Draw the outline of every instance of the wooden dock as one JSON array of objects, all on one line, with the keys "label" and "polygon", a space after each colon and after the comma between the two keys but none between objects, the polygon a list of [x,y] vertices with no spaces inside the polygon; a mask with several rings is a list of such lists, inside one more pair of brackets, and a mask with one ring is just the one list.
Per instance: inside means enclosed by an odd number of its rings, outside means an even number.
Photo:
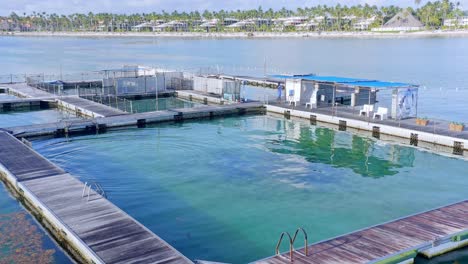
[{"label": "wooden dock", "polygon": [[0,132],[0,172],[9,186],[13,186],[18,194],[25,200],[35,215],[39,215],[39,221],[46,221],[46,225],[57,239],[71,248],[71,252],[79,262],[96,263],[193,263],[160,238],[105,198],[92,189],[90,197],[83,197],[84,184],[34,151],[12,136],[5,132]]},{"label": "wooden dock", "polygon": [[[293,262],[302,264],[355,263],[400,263],[404,262],[411,263],[414,257],[419,254],[431,257],[468,245],[468,200],[396,220],[348,234],[313,244],[306,247],[309,254],[305,255],[305,247],[293,252]],[[261,264],[291,264],[290,253],[288,252],[254,262]],[[299,235],[296,244],[303,243],[303,238]],[[286,238],[283,242],[289,244]]]},{"label": "wooden dock", "polygon": [[81,120],[76,120],[70,121],[66,120],[53,123],[41,124],[3,128],[7,131],[17,137],[33,137],[50,136],[59,137],[68,135],[79,134],[103,133],[112,128],[129,127],[144,127],[149,124],[164,122],[179,121],[200,118],[210,118],[229,115],[260,114],[264,112],[263,104],[254,102],[252,103],[232,104],[228,105],[204,106],[192,108],[173,109],[169,110],[122,115]]},{"label": "wooden dock", "polygon": [[51,108],[56,106],[55,100],[52,98],[37,99],[31,98],[23,98],[21,99],[14,99],[4,100],[0,101],[0,111],[10,111],[14,110],[31,109],[46,109]]},{"label": "wooden dock", "polygon": [[22,98],[34,98],[38,99],[56,97],[52,94],[37,88],[30,86],[25,83],[17,83],[15,84],[9,84],[4,86],[8,88],[9,93]]},{"label": "wooden dock", "polygon": [[78,115],[82,115],[90,117],[107,117],[112,116],[123,115],[127,114],[127,113],[118,109],[102,104],[89,100],[74,96],[69,96],[67,97],[61,97],[56,99],[58,106],[67,110],[70,110],[74,112]]},{"label": "wooden dock", "polygon": [[448,129],[450,121],[431,121],[430,125],[426,126],[419,126],[415,124],[415,119],[393,120],[388,119],[384,120],[375,119],[363,116],[359,116],[359,110],[355,110],[343,107],[311,109],[304,106],[296,106],[283,103],[271,102],[265,106],[268,112],[284,115],[286,118],[297,117],[308,120],[313,124],[320,122],[323,124],[331,124],[337,126],[339,130],[354,130],[359,133],[366,131],[375,138],[382,139],[388,137],[388,140],[397,141],[404,144],[421,147],[429,149],[435,149],[438,153],[442,150],[439,146],[443,147],[444,152],[448,152],[460,156],[468,156],[468,128],[460,132],[455,132]]}]

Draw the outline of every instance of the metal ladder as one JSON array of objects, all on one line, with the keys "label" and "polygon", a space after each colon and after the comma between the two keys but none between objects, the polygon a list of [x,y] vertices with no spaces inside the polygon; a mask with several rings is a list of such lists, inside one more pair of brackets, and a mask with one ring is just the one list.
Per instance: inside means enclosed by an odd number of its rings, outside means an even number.
[{"label": "metal ladder", "polygon": [[294,247],[294,243],[296,239],[299,232],[301,230],[304,236],[304,241],[305,247],[304,245],[305,252],[305,256],[308,256],[308,237],[306,231],[301,227],[300,227],[296,229],[296,230],[293,237],[287,232],[282,232],[281,234],[278,242],[275,249],[275,255],[281,255],[279,251],[282,241],[284,236],[287,235],[289,239],[289,258],[292,263],[293,259],[293,254],[295,251]]},{"label": "metal ladder", "polygon": [[90,182],[89,185],[87,181],[86,183],[85,181],[82,193],[82,198],[86,197],[85,196],[86,188],[87,190],[87,201],[89,201],[90,193],[92,188],[98,195],[100,195],[105,198],[107,198],[107,196],[104,190],[101,185],[95,182]]}]

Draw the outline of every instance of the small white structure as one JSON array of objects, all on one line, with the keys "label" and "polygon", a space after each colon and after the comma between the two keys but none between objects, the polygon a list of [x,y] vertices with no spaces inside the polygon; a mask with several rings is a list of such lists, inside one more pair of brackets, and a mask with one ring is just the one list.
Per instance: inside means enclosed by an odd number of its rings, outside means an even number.
[{"label": "small white structure", "polygon": [[397,14],[391,19],[381,27],[377,28],[373,28],[372,31],[416,31],[424,29],[424,25],[415,17],[409,12],[407,10],[403,11],[402,11]]},{"label": "small white structure", "polygon": [[217,76],[194,76],[193,81],[193,90],[201,92],[218,96],[226,100],[231,101],[240,101],[240,96],[241,82],[236,80],[230,80],[218,78]]}]

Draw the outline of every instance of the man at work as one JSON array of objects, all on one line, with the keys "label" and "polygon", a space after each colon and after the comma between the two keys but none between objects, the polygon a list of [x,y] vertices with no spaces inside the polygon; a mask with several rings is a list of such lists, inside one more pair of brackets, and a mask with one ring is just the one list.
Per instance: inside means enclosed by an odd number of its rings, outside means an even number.
[{"label": "man at work", "polygon": [[282,84],[282,83],[279,82],[277,88],[278,98],[277,96],[277,101],[281,101],[282,93],[282,91],[284,88]]}]

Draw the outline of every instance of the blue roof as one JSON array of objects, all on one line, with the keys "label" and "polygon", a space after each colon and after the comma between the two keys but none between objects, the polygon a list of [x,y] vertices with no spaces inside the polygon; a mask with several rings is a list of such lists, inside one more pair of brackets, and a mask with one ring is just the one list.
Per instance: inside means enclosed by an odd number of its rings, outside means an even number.
[{"label": "blue roof", "polygon": [[364,82],[370,82],[375,80],[362,79],[352,78],[343,77],[331,76],[304,76],[306,77],[301,77],[301,79],[310,80],[320,82],[340,83],[345,83]]},{"label": "blue roof", "polygon": [[418,87],[415,85],[407,83],[391,82],[382,81],[366,79],[353,78],[333,76],[328,76],[306,75],[271,75],[270,77],[274,78],[289,79],[298,79],[314,81],[318,82],[335,83],[353,87],[381,88],[391,88],[412,87]]},{"label": "blue roof", "polygon": [[341,83],[348,86],[359,87],[378,88],[390,88],[409,87],[416,87],[415,85],[407,83],[392,82],[378,81],[368,81],[364,82],[359,82],[345,83]]}]

